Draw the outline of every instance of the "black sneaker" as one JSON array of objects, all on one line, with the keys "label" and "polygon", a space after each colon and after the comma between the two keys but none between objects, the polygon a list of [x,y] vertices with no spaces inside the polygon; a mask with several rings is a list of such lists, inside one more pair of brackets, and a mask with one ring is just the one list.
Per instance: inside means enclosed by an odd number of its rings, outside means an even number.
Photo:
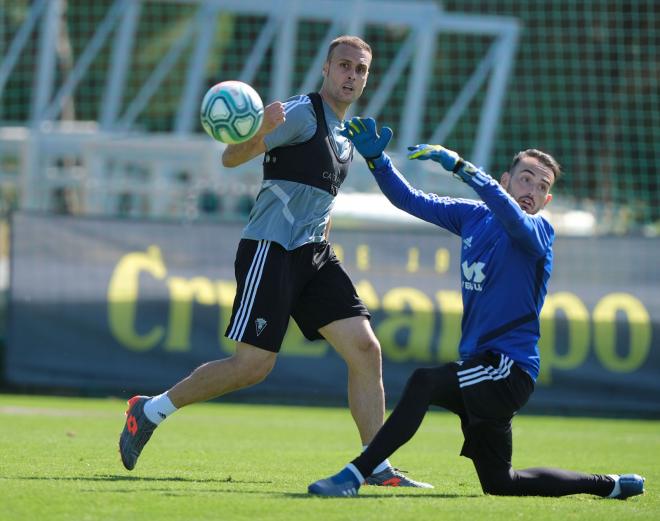
[{"label": "black sneaker", "polygon": [[147,418],[144,412],[144,405],[152,397],[146,396],[134,396],[128,402],[128,408],[126,412],[126,420],[124,428],[120,436],[119,443],[119,450],[123,464],[127,470],[131,470],[135,467],[138,457],[157,426]]},{"label": "black sneaker", "polygon": [[402,473],[405,472],[389,466],[388,468],[378,473],[374,473],[365,480],[365,485],[396,487],[406,487],[425,488],[429,489],[434,487],[430,484],[413,480]]}]

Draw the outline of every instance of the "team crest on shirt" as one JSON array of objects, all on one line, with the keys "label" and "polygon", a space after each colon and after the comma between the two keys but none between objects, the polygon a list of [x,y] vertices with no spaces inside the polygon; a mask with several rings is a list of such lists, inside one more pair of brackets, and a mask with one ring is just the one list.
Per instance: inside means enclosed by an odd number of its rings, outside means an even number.
[{"label": "team crest on shirt", "polygon": [[255,321],[256,331],[256,335],[259,336],[265,328],[267,326],[267,322],[265,319],[261,318],[257,318]]}]

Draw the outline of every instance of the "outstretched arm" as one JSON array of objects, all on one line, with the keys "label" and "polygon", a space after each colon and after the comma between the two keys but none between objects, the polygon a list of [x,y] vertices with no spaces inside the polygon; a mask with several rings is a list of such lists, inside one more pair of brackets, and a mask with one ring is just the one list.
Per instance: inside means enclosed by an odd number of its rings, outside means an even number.
[{"label": "outstretched arm", "polygon": [[264,107],[264,117],[263,122],[258,132],[250,139],[242,143],[238,144],[227,145],[222,156],[222,164],[226,167],[236,167],[252,159],[258,155],[265,153],[267,149],[263,138],[285,121],[285,113],[283,103],[276,101]]},{"label": "outstretched arm", "polygon": [[341,133],[351,141],[359,153],[365,158],[370,169],[381,190],[394,206],[410,214],[423,220],[440,226],[455,234],[460,234],[462,223],[469,214],[477,209],[477,205],[473,202],[435,195],[426,193],[411,186],[408,182],[392,163],[388,155],[383,152],[392,137],[392,131],[387,127],[382,128],[379,135],[376,129],[376,122],[371,118],[363,118],[355,117],[344,123],[344,128]]},{"label": "outstretched arm", "polygon": [[500,184],[487,174],[459,156],[456,152],[447,149],[439,145],[421,144],[409,148],[408,159],[430,159],[441,164],[444,169],[473,188],[502,224],[510,236],[525,248],[539,255],[543,255],[554,239],[554,233],[551,226],[539,216],[530,215],[523,211],[519,204],[504,190]]}]

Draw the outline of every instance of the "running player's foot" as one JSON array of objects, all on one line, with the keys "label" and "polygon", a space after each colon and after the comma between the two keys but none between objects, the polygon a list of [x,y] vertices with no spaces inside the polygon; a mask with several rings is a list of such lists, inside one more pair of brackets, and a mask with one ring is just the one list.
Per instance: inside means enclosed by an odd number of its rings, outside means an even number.
[{"label": "running player's foot", "polygon": [[618,484],[620,489],[617,495],[609,496],[612,498],[624,500],[632,496],[639,495],[644,493],[644,486],[645,478],[636,474],[625,474],[619,476]]},{"label": "running player's foot", "polygon": [[348,497],[357,495],[360,484],[358,479],[352,471],[345,467],[342,471],[328,478],[319,480],[308,486],[308,493],[323,496]]},{"label": "running player's foot", "polygon": [[400,487],[406,487],[425,488],[429,489],[434,487],[430,484],[413,480],[402,473],[405,472],[389,466],[388,468],[380,472],[373,474],[365,479],[365,485],[379,486]]},{"label": "running player's foot", "polygon": [[151,398],[148,396],[134,396],[128,402],[128,408],[126,412],[126,422],[119,441],[119,449],[123,465],[127,470],[131,470],[135,467],[138,457],[157,426],[147,418],[144,412],[144,405]]}]

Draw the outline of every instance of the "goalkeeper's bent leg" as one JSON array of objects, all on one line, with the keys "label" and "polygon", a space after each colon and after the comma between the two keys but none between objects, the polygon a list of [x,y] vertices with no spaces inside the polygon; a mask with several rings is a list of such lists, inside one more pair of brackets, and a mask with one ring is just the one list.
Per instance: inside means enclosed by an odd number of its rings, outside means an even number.
[{"label": "goalkeeper's bent leg", "polygon": [[583,473],[553,468],[532,468],[521,470],[516,470],[502,466],[495,468],[491,465],[481,463],[475,459],[474,464],[484,493],[495,495],[512,496],[535,496],[558,497],[583,493],[606,497],[612,492],[615,481],[611,476],[605,475]]},{"label": "goalkeeper's bent leg", "polygon": [[410,440],[418,429],[430,405],[439,405],[454,411],[460,399],[455,372],[445,366],[440,367],[417,369],[410,376],[403,394],[398,404],[367,448],[360,456],[351,462],[360,472],[364,476],[370,476],[379,463],[387,458],[406,442]]}]

